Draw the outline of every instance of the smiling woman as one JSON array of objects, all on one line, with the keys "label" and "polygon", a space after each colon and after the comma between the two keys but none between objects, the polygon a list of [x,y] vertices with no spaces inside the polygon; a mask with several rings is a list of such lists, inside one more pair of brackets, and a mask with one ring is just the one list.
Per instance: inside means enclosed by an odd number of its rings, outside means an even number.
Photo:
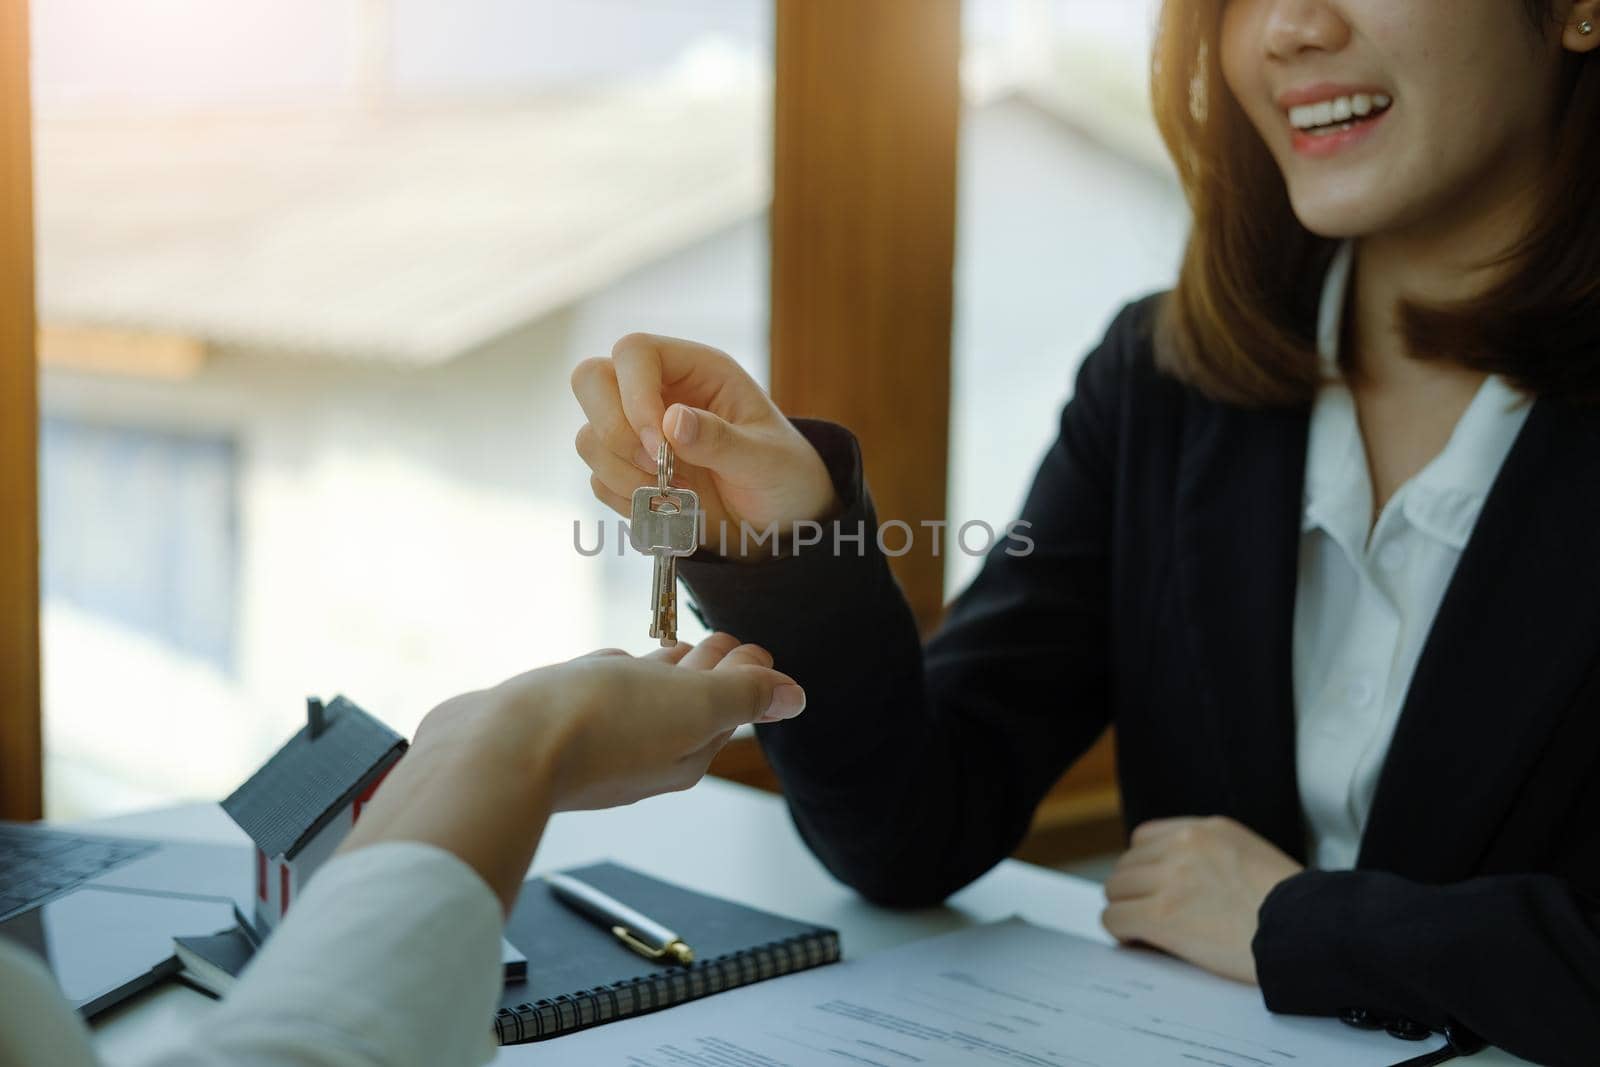
[{"label": "smiling woman", "polygon": [[1300,281],[1325,269],[1341,236],[1383,230],[1389,245],[1434,243],[1448,257],[1456,286],[1410,293],[1397,312],[1410,353],[1502,374],[1534,391],[1600,398],[1600,292],[1600,216],[1590,209],[1600,197],[1600,66],[1589,60],[1600,36],[1580,31],[1588,6],[1568,0],[1282,3],[1265,0],[1187,0],[1164,5],[1153,78],[1157,118],[1194,212],[1194,228],[1177,287],[1161,318],[1164,357],[1180,376],[1219,398],[1258,404],[1304,402],[1322,381],[1310,336],[1316,295]]},{"label": "smiling woman", "polygon": [[[1036,549],[1023,558],[995,550],[925,645],[882,551],[787,545],[777,558],[700,553],[679,565],[708,624],[759,642],[807,686],[812,712],[788,730],[757,730],[806,842],[840,879],[887,906],[931,905],[980,876],[1014,848],[1055,780],[1112,724],[1129,848],[1106,884],[1106,929],[1259,988],[1272,1011],[1326,1015],[1416,1038],[1439,1029],[1462,1051],[1481,1037],[1540,1064],[1593,1065],[1600,1042],[1600,585],[1600,409],[1577,402],[1600,396],[1600,117],[1599,0],[1166,0],[1153,72],[1157,114],[1194,216],[1177,288],[1130,302],[1086,359],[1021,513]],[[628,457],[665,436],[678,450],[682,476],[762,520],[876,527],[860,440],[839,424],[786,420],[727,356],[701,344],[633,336],[591,367],[578,399],[597,430],[580,453],[601,483],[632,484]]]}]

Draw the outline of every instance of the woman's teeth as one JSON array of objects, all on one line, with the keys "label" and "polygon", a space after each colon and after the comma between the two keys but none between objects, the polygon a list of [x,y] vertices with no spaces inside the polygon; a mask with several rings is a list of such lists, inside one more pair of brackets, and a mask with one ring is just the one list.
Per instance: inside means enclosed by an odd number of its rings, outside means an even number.
[{"label": "woman's teeth", "polygon": [[1295,128],[1319,134],[1331,133],[1348,127],[1356,121],[1372,117],[1388,109],[1393,101],[1387,94],[1368,94],[1362,93],[1337,98],[1313,104],[1296,106],[1289,109],[1289,121]]}]

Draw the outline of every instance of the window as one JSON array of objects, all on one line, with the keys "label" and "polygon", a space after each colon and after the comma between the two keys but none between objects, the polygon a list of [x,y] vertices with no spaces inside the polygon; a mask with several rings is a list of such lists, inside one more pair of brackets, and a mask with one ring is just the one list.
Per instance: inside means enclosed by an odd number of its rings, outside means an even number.
[{"label": "window", "polygon": [[237,451],[229,439],[182,435],[61,418],[44,419],[40,435],[41,484],[46,488],[41,504],[41,581],[46,610],[101,620],[166,646],[174,655],[191,658],[227,674],[235,669],[235,607],[238,566],[236,487]]},{"label": "window", "polygon": [[[1000,528],[1017,516],[1036,464],[1054,434],[1078,365],[1123,304],[1174,282],[1188,222],[1187,210],[1150,115],[1147,81],[1155,0],[968,0],[965,10],[963,75],[966,97],[960,166],[955,337],[953,351],[949,513],[952,523],[976,520]],[[953,596],[975,574],[982,560],[955,550],[946,555],[946,586]]]},{"label": "window", "polygon": [[[34,7],[36,203],[42,370],[47,811],[56,818],[227,793],[296,728],[306,694],[345,694],[405,732],[442,697],[605,644],[647,650],[649,560],[588,560],[573,550],[573,523],[607,520],[571,447],[581,416],[566,387],[572,365],[633,329],[693,337],[729,350],[765,379],[771,15],[769,0],[467,0],[446,6],[414,0],[161,0],[137,5],[45,0]],[[92,456],[115,453],[120,472],[108,485],[84,475]],[[114,569],[101,537],[122,530]]]}]

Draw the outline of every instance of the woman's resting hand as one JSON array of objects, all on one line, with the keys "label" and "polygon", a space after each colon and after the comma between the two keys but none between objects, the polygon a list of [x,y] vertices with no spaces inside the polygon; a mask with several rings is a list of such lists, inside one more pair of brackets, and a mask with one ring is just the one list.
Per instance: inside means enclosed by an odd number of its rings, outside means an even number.
[{"label": "woman's resting hand", "polygon": [[1135,828],[1129,851],[1120,859],[1105,887],[1108,903],[1101,920],[1106,929],[1120,941],[1147,943],[1226,977],[1255,985],[1256,970],[1252,947],[1262,903],[1278,883],[1302,870],[1301,866],[1270,843],[1236,821],[1222,817],[1154,819]]}]

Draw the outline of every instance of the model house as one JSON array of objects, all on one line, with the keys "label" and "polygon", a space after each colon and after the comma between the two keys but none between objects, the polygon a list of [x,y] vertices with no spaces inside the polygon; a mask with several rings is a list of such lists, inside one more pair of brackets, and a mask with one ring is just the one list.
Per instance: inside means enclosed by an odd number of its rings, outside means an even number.
[{"label": "model house", "polygon": [[331,854],[353,826],[380,783],[408,746],[403,738],[342,696],[326,706],[316,698],[307,700],[307,724],[254,775],[221,803],[224,809],[255,843],[255,915],[258,932],[265,934],[285,915],[299,888]]}]

